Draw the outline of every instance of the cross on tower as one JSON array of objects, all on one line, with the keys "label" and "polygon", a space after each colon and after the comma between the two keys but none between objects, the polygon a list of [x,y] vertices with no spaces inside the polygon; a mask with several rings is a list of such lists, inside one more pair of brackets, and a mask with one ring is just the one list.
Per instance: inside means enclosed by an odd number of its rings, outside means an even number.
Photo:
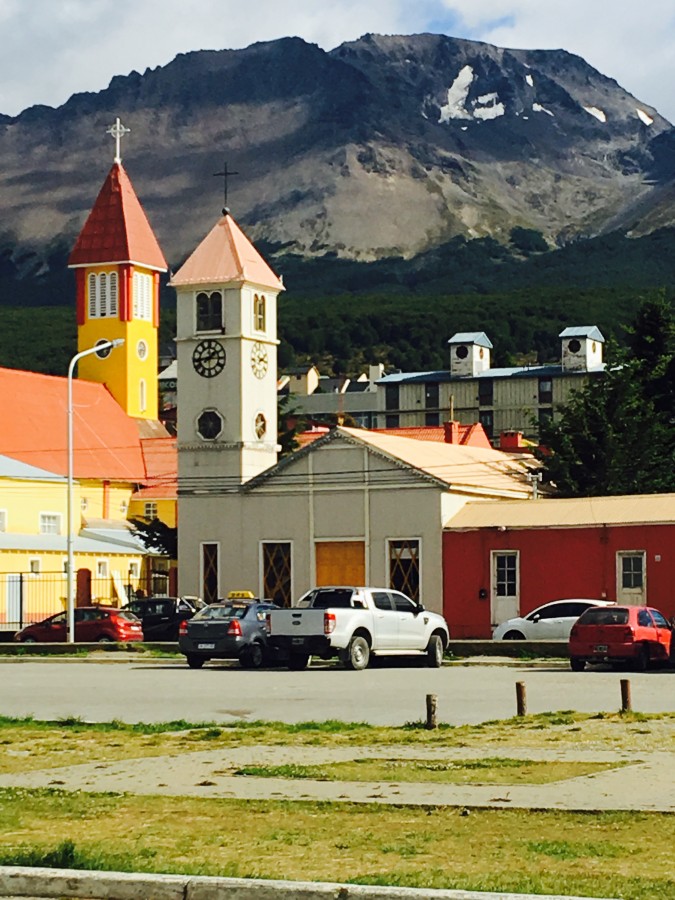
[{"label": "cross on tower", "polygon": [[122,125],[119,117],[117,117],[114,125],[107,129],[106,133],[112,135],[116,141],[116,151],[114,161],[116,163],[121,163],[121,157],[120,153],[121,149],[120,144],[121,138],[126,134],[130,132],[130,129]]},{"label": "cross on tower", "polygon": [[214,173],[214,177],[223,177],[224,181],[224,200],[223,215],[227,215],[229,213],[228,200],[228,178],[240,173],[228,169],[227,161],[224,161],[224,168],[222,172]]}]

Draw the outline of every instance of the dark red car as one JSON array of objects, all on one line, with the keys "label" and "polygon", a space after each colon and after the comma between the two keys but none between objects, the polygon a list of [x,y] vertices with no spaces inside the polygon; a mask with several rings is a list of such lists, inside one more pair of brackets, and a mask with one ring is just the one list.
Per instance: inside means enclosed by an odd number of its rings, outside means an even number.
[{"label": "dark red car", "polygon": [[569,642],[570,666],[575,671],[582,671],[587,663],[629,663],[639,670],[644,672],[651,663],[666,662],[671,659],[671,645],[673,634],[671,625],[662,613],[655,609],[644,606],[611,606],[607,607],[594,607],[586,610],[572,627]]},{"label": "dark red car", "polygon": [[[108,606],[87,606],[74,609],[75,629],[75,642],[123,642],[142,641],[144,637],[141,623],[137,617],[127,611]],[[25,643],[48,642],[67,642],[67,612],[61,612],[42,621],[27,626],[14,635],[14,640]]]}]

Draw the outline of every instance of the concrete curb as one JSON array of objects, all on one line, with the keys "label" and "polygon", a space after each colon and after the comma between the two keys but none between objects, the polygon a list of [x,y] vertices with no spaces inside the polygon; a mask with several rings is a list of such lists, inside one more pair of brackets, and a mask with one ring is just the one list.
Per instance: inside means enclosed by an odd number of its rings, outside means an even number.
[{"label": "concrete curb", "polygon": [[41,868],[0,866],[0,898],[81,898],[85,900],[284,900],[385,900],[500,900],[583,900],[583,898],[556,895],[492,893],[456,890],[441,890],[268,880],[105,872]]}]

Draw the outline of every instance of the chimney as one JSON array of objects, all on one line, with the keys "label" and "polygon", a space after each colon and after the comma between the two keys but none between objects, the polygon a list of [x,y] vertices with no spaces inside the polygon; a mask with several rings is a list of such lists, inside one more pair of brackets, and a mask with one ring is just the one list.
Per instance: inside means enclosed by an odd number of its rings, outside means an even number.
[{"label": "chimney", "polygon": [[444,428],[444,437],[445,443],[454,444],[460,444],[460,423],[454,420],[443,422]]},{"label": "chimney", "polygon": [[522,449],[526,446],[523,439],[523,433],[519,431],[505,431],[500,433],[499,448],[500,450],[508,452]]}]

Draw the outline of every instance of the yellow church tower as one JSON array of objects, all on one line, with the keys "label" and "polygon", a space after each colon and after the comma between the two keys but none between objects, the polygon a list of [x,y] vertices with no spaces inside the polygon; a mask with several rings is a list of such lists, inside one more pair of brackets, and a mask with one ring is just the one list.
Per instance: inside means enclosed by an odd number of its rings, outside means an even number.
[{"label": "yellow church tower", "polygon": [[158,419],[158,363],[159,275],[167,270],[167,264],[150,225],[121,162],[120,139],[128,131],[118,119],[108,131],[117,141],[114,162],[70,256],[69,267],[75,269],[77,305],[78,352],[121,337],[125,342],[107,358],[92,353],[79,361],[78,378],[103,383],[130,417],[154,420]]}]

